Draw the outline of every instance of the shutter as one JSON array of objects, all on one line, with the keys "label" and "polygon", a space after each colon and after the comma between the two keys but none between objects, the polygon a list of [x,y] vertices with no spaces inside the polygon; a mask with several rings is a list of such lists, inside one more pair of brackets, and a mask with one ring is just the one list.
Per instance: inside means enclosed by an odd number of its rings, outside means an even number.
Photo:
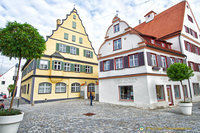
[{"label": "shutter", "polygon": [[54,66],[54,61],[52,61],[52,69],[54,70],[55,69]]},{"label": "shutter", "polygon": [[191,64],[190,63],[192,62],[188,61],[188,65],[191,69]]},{"label": "shutter", "polygon": [[147,57],[148,65],[151,66],[152,66],[151,55],[148,51],[147,53]]},{"label": "shutter", "polygon": [[66,53],[70,53],[70,46],[66,46]]},{"label": "shutter", "polygon": [[158,67],[162,67],[161,56],[159,55],[157,55]]},{"label": "shutter", "polygon": [[124,68],[128,68],[129,67],[129,63],[128,56],[124,56],[123,59],[123,64],[124,62],[123,66]]},{"label": "shutter", "polygon": [[74,72],[74,64],[71,64],[71,71]]},{"label": "shutter", "polygon": [[183,58],[183,63],[186,64],[186,60],[184,59]]},{"label": "shutter", "polygon": [[91,52],[91,58],[93,58],[93,52]]},{"label": "shutter", "polygon": [[178,58],[175,58],[176,63],[180,62],[179,61]]},{"label": "shutter", "polygon": [[171,63],[170,57],[167,57],[167,67],[170,67]]},{"label": "shutter", "polygon": [[191,48],[191,52],[195,53],[194,46],[193,44],[190,44]]},{"label": "shutter", "polygon": [[84,64],[83,68],[83,72],[86,72],[86,66]]},{"label": "shutter", "polygon": [[198,64],[195,63],[195,68],[196,66],[195,70],[198,71],[199,71]]},{"label": "shutter", "polygon": [[56,51],[59,51],[59,43],[56,43]]},{"label": "shutter", "polygon": [[104,71],[103,70],[103,61],[100,61],[100,72]]},{"label": "shutter", "polygon": [[64,70],[64,62],[61,62],[61,70]]},{"label": "shutter", "polygon": [[50,61],[48,61],[48,69],[50,69]]},{"label": "shutter", "polygon": [[76,48],[76,55],[79,55],[79,48]]},{"label": "shutter", "polygon": [[142,52],[141,51],[138,55],[139,62],[139,66],[143,66],[144,64],[144,53]]},{"label": "shutter", "polygon": [[40,60],[37,60],[37,68],[40,69]]},{"label": "shutter", "polygon": [[110,59],[110,70],[114,70],[114,59]]},{"label": "shutter", "polygon": [[84,50],[84,55],[86,58],[86,50]]},{"label": "shutter", "polygon": [[91,73],[93,73],[93,67],[91,65]]},{"label": "shutter", "polygon": [[80,65],[80,72],[84,72],[81,70],[83,69],[83,65]]},{"label": "shutter", "polygon": [[198,49],[198,53],[200,56],[200,46]]},{"label": "shutter", "polygon": [[187,45],[187,41],[184,41],[185,45],[185,48],[188,52]]}]

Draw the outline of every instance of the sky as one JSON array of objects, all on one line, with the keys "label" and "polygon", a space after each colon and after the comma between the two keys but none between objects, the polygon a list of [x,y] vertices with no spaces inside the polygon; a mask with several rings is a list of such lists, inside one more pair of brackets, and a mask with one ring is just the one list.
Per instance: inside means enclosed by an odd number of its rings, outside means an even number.
[{"label": "sky", "polygon": [[[174,5],[178,3],[183,0],[0,0],[0,27],[3,28],[8,21],[16,21],[22,23],[26,22],[32,25],[37,28],[40,34],[42,34],[46,40],[46,36],[52,35],[52,30],[56,30],[56,19],[65,19],[67,14],[69,14],[75,6],[85,27],[90,40],[91,41],[96,53],[97,53],[100,46],[103,42],[107,28],[111,25],[113,19],[116,14],[117,9],[118,11],[118,15],[121,19],[125,21],[132,27],[134,27],[139,24],[139,20],[144,21],[144,15],[152,10],[159,13]],[[10,59],[4,56],[0,55],[0,75],[4,73],[16,63],[19,61],[15,59],[10,60]],[[200,0],[188,0],[198,24],[200,25],[200,9],[199,11],[200,4]],[[26,60],[22,60],[22,64],[24,64]]]}]

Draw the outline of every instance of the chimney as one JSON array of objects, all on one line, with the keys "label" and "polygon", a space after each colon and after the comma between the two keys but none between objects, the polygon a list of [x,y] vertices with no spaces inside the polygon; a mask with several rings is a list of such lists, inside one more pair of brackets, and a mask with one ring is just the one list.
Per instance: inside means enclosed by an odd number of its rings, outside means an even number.
[{"label": "chimney", "polygon": [[61,24],[61,20],[59,19],[57,19],[57,27]]}]

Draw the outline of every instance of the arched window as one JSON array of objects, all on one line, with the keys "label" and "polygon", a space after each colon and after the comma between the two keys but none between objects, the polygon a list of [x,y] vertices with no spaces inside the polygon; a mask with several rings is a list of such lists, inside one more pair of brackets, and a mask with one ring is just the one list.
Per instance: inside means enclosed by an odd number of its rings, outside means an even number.
[{"label": "arched window", "polygon": [[64,83],[56,83],[55,93],[66,93],[66,84]]},{"label": "arched window", "polygon": [[80,84],[78,83],[74,83],[72,84],[71,85],[71,92],[73,93],[80,92]]},{"label": "arched window", "polygon": [[88,86],[88,92],[95,92],[95,84],[94,83],[90,83]]},{"label": "arched window", "polygon": [[52,87],[51,83],[43,82],[44,83],[40,83],[39,86],[38,93],[41,94],[50,94],[51,92],[51,87]]}]

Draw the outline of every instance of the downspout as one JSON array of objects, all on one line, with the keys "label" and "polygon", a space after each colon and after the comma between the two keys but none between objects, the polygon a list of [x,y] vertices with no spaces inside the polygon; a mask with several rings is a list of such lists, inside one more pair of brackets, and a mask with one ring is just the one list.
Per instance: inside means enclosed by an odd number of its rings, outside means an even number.
[{"label": "downspout", "polygon": [[[191,90],[190,79],[188,79],[188,82],[190,94],[191,102],[192,100],[192,95]],[[179,36],[179,42],[181,51],[183,54],[183,51],[180,38],[181,37],[181,33]],[[185,56],[186,66],[187,64],[187,55],[185,55]]]}]

